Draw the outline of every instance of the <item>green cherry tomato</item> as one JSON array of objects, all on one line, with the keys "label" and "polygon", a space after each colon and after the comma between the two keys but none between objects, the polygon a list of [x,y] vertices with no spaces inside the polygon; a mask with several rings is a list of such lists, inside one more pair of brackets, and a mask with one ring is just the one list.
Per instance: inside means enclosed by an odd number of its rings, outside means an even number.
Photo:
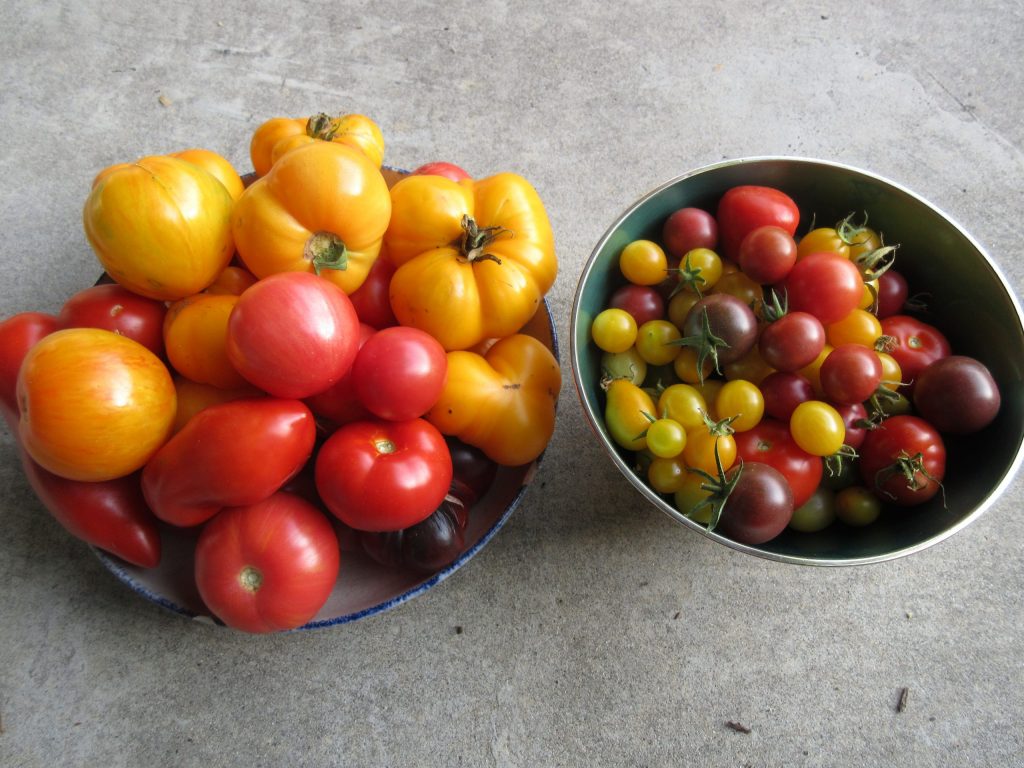
[{"label": "green cherry tomato", "polygon": [[865,487],[860,485],[854,485],[837,492],[835,500],[835,513],[840,520],[851,526],[861,527],[869,525],[875,521],[881,513],[881,501],[869,490]]},{"label": "green cherry tomato", "polygon": [[835,519],[836,515],[835,492],[821,485],[806,502],[795,510],[789,524],[790,528],[797,531],[810,533],[820,531],[828,527]]},{"label": "green cherry tomato", "polygon": [[646,362],[642,359],[634,346],[622,352],[615,353],[605,352],[601,359],[601,367],[602,375],[612,379],[626,379],[637,385],[642,384],[646,377],[648,368]]},{"label": "green cherry tomato", "polygon": [[679,511],[696,522],[706,525],[710,522],[712,509],[710,505],[701,506],[711,493],[703,488],[704,478],[695,472],[687,472],[674,494],[674,504]]}]

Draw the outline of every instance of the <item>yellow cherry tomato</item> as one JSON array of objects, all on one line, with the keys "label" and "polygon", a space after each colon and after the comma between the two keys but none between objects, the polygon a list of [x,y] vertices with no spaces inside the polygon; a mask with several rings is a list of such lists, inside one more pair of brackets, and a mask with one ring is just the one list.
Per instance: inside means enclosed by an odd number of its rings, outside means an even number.
[{"label": "yellow cherry tomato", "polygon": [[682,424],[685,429],[689,430],[704,425],[707,406],[703,396],[699,390],[690,384],[678,383],[666,387],[660,394],[657,405],[657,411],[660,416],[670,418]]},{"label": "yellow cherry tomato", "polygon": [[898,391],[899,387],[905,383],[902,380],[902,370],[898,362],[891,354],[883,352],[877,352],[879,358],[882,364],[882,371],[881,386],[893,391]]},{"label": "yellow cherry tomato", "polygon": [[704,503],[711,493],[702,487],[707,480],[697,473],[688,472],[680,482],[678,487],[674,494],[674,504],[679,511],[694,521],[705,525],[710,522],[712,509],[710,505]]},{"label": "yellow cherry tomato", "polygon": [[617,379],[610,382],[605,391],[606,402],[605,407],[605,425],[614,442],[627,450],[640,451],[647,447],[646,434],[651,418],[656,412],[655,405],[650,395],[643,389],[624,379]]},{"label": "yellow cherry tomato", "polygon": [[839,254],[846,258],[850,258],[850,246],[842,238],[835,227],[819,227],[810,231],[798,241],[797,258],[801,259],[812,253],[819,252],[830,252]]},{"label": "yellow cherry tomato", "polygon": [[649,320],[639,327],[637,334],[636,343],[637,349],[642,358],[650,365],[666,365],[672,363],[680,352],[681,347],[673,343],[681,338],[680,330],[668,320]]},{"label": "yellow cherry tomato", "polygon": [[811,455],[823,457],[834,455],[841,448],[845,440],[846,430],[844,420],[837,410],[827,403],[817,400],[801,402],[791,414],[789,425],[791,435],[798,446]]},{"label": "yellow cherry tomato", "polygon": [[686,318],[692,308],[701,298],[695,293],[687,291],[680,291],[673,295],[669,300],[666,312],[668,319],[678,328],[682,329],[685,323]]},{"label": "yellow cherry tomato", "polygon": [[660,418],[652,422],[647,429],[646,441],[648,450],[657,458],[672,458],[681,454],[685,447],[687,439],[687,434],[682,424],[670,418]]},{"label": "yellow cherry tomato", "polygon": [[798,371],[798,373],[808,379],[818,397],[824,397],[824,393],[821,385],[820,374],[821,367],[825,360],[834,348],[831,344],[826,343],[816,359],[806,366]]},{"label": "yellow cherry tomato", "polygon": [[698,368],[698,351],[691,347],[681,347],[673,361],[674,371],[679,380],[685,383],[696,385],[707,380],[714,372],[714,364],[710,357],[705,358],[703,365]]},{"label": "yellow cherry tomato", "polygon": [[656,492],[663,494],[674,494],[682,485],[689,473],[681,456],[678,455],[670,458],[653,457],[646,470],[646,476],[649,483]]},{"label": "yellow cherry tomato", "polygon": [[687,442],[683,452],[684,460],[688,467],[701,470],[715,476],[719,475],[715,455],[716,446],[723,470],[729,470],[735,461],[737,452],[735,438],[730,434],[717,434],[707,426],[691,429],[687,434]]},{"label": "yellow cherry tomato", "polygon": [[594,342],[603,352],[621,353],[632,348],[637,340],[638,328],[633,315],[623,309],[615,308],[606,308],[595,317],[591,327],[591,335]]},{"label": "yellow cherry tomato", "polygon": [[712,291],[723,276],[723,267],[722,260],[716,252],[707,248],[695,248],[684,254],[678,267],[680,283],[683,290],[697,297]]},{"label": "yellow cherry tomato", "polygon": [[726,293],[741,299],[745,303],[752,306],[759,302],[763,301],[763,291],[761,286],[740,270],[728,274],[724,274],[715,285],[715,293]]},{"label": "yellow cherry tomato", "polygon": [[759,388],[749,381],[738,379],[725,382],[718,394],[715,403],[715,418],[720,419],[735,417],[729,424],[735,431],[740,432],[748,431],[759,424],[764,414],[764,398]]},{"label": "yellow cherry tomato", "polygon": [[830,324],[825,327],[827,343],[834,347],[851,343],[869,347],[873,347],[875,343],[882,334],[882,328],[881,321],[873,314],[863,309],[858,308],[850,311],[843,319]]},{"label": "yellow cherry tomato", "polygon": [[728,380],[743,379],[758,385],[765,378],[775,370],[763,359],[756,343],[745,355],[737,360],[727,364],[723,368],[723,375]]},{"label": "yellow cherry tomato", "polygon": [[631,284],[648,286],[657,285],[666,279],[668,275],[668,264],[667,257],[661,246],[651,240],[639,239],[631,242],[624,247],[619,256],[619,267],[623,275]]}]

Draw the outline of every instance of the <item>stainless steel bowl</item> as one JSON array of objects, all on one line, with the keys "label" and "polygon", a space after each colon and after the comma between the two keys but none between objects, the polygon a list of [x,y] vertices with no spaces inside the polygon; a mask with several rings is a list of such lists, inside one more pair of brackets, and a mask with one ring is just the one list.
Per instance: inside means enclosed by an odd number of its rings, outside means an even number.
[{"label": "stainless steel bowl", "polygon": [[[739,551],[778,561],[814,565],[851,565],[885,561],[925,549],[971,524],[992,504],[1011,481],[1024,456],[1024,321],[1019,303],[998,266],[981,245],[945,213],[905,187],[866,171],[833,162],[791,157],[751,157],[706,166],[666,182],[635,202],[614,222],[594,248],[579,281],[571,313],[570,355],[574,378],[584,411],[610,460],[649,502],[685,527]],[[603,395],[599,385],[600,353],[589,339],[591,322],[623,280],[617,268],[617,255],[628,242],[638,238],[659,239],[663,221],[678,208],[695,205],[714,213],[719,198],[728,188],[744,184],[772,186],[787,192],[801,207],[801,233],[812,219],[822,224],[837,221],[851,212],[868,212],[871,226],[885,234],[887,242],[898,243],[897,269],[907,277],[913,292],[927,292],[934,316],[927,318],[947,335],[955,352],[976,357],[988,366],[1001,389],[1002,407],[996,421],[978,435],[947,441],[949,460],[945,483],[945,505],[941,495],[919,507],[887,511],[876,523],[859,529],[836,524],[813,535],[789,530],[765,545],[742,545],[685,517],[631,470],[630,455],[612,442],[603,420]]]}]

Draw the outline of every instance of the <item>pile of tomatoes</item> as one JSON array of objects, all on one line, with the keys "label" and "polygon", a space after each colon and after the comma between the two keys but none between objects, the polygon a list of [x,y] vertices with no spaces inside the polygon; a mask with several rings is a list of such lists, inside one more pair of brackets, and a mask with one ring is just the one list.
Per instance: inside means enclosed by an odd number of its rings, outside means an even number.
[{"label": "pile of tomatoes", "polygon": [[838,521],[851,526],[869,525],[889,507],[918,505],[943,492],[947,438],[981,431],[1000,410],[1000,392],[988,368],[975,358],[954,354],[941,330],[915,315],[907,281],[894,266],[897,248],[853,214],[831,226],[814,226],[797,237],[800,215],[797,203],[780,189],[746,184],[727,190],[713,212],[692,206],[675,211],[663,223],[660,240],[638,239],[626,245],[617,258],[623,281],[593,320],[590,335],[601,352],[606,426],[613,441],[636,456],[636,470],[656,492],[670,498],[681,512],[739,542],[756,546],[787,530],[818,532]]},{"label": "pile of tomatoes", "polygon": [[366,554],[385,564],[434,572],[462,552],[468,513],[502,467],[526,466],[540,455],[552,436],[562,375],[551,349],[522,330],[539,309],[558,272],[551,228],[539,195],[524,178],[507,172],[475,180],[453,163],[433,163],[403,175],[382,168],[384,145],[379,126],[363,115],[268,119],[250,138],[254,173],[248,185],[222,155],[195,149],[111,166],[97,175],[84,203],[84,229],[104,273],[101,282],[70,297],[57,315],[23,312],[0,323],[0,400],[12,432],[17,436],[28,478],[47,509],[73,534],[141,568],[160,563],[162,525],[195,533],[195,582],[208,609],[227,625],[254,632],[290,629],[308,622],[323,606],[338,581],[341,541],[356,539]]}]

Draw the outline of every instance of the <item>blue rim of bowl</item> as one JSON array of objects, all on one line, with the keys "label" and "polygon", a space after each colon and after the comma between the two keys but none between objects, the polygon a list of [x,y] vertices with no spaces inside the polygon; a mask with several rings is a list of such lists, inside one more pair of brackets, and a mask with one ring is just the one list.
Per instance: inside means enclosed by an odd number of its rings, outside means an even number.
[{"label": "blue rim of bowl", "polygon": [[957,220],[923,197],[901,184],[881,175],[848,164],[800,156],[768,155],[746,157],[717,162],[694,169],[658,185],[629,206],[607,229],[598,241],[580,275],[571,310],[569,332],[570,358],[574,384],[583,410],[592,429],[617,468],[646,499],[676,522],[734,550],[769,560],[791,564],[818,566],[838,566],[865,565],[889,561],[924,550],[947,539],[973,522],[991,507],[1013,481],[1024,460],[1024,443],[1018,445],[1014,458],[999,482],[971,512],[954,525],[919,543],[883,554],[860,558],[843,558],[829,559],[788,555],[764,550],[737,542],[714,531],[708,531],[705,526],[686,517],[660,497],[625,464],[616,447],[594,421],[596,404],[589,401],[577,362],[580,351],[577,347],[575,331],[578,319],[584,284],[595,266],[597,256],[624,220],[658,194],[686,179],[722,168],[764,162],[791,162],[830,167],[850,172],[889,186],[915,200],[945,219],[974,247],[997,277],[1013,306],[1020,324],[1024,327],[1024,311],[1004,272],[987,251]]},{"label": "blue rim of bowl", "polygon": [[[294,629],[276,633],[281,634],[333,627],[349,623],[385,612],[405,603],[444,581],[473,557],[498,533],[521,502],[529,485],[539,468],[546,452],[542,452],[526,472],[522,483],[513,498],[493,525],[482,535],[478,541],[450,564],[408,590],[373,606],[336,617],[314,620]],[[90,548],[108,570],[121,582],[135,593],[171,612],[205,623],[226,626],[214,617],[198,613],[182,606],[164,596],[154,592],[134,578],[119,559],[94,546]],[[546,310],[552,350],[556,360],[560,358],[558,339],[553,319],[545,298],[543,302]]]}]

